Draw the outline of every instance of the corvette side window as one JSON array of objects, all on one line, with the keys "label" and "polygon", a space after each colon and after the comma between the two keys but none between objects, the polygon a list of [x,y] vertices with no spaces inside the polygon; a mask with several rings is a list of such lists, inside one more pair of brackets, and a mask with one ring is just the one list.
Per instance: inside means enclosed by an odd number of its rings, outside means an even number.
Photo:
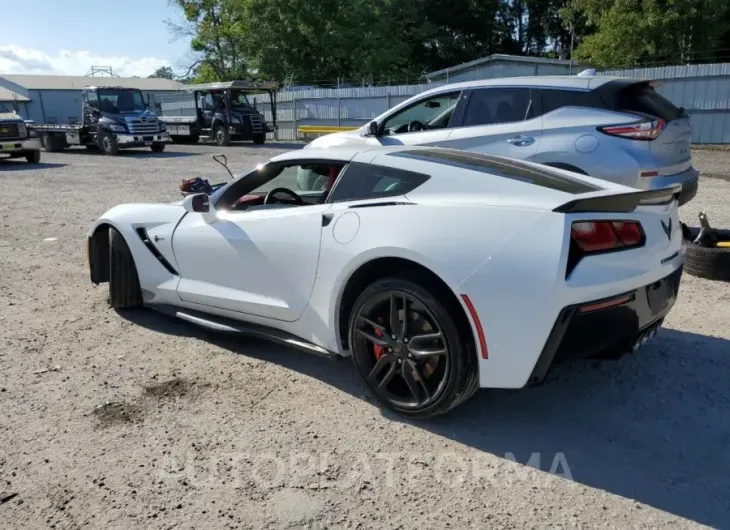
[{"label": "corvette side window", "polygon": [[387,167],[353,162],[349,165],[331,193],[328,202],[338,202],[403,195],[413,190],[428,180],[430,176],[425,174]]}]

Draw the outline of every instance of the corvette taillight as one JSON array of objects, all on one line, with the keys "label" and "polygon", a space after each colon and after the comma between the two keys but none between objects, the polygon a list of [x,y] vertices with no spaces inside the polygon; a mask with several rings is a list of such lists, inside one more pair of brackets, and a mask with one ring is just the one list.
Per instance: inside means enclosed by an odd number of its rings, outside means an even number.
[{"label": "corvette taillight", "polygon": [[597,127],[600,132],[613,136],[622,137],[630,139],[650,141],[655,139],[660,136],[666,126],[666,121],[662,119],[658,118],[653,120],[646,120],[636,123]]},{"label": "corvette taillight", "polygon": [[566,277],[570,274],[580,260],[587,255],[626,250],[643,246],[645,242],[644,233],[639,222],[633,221],[576,221],[571,224],[571,240]]},{"label": "corvette taillight", "polygon": [[643,245],[643,234],[639,223],[634,221],[581,221],[572,223],[571,230],[571,238],[584,253],[603,252],[614,249],[621,249],[629,247],[639,246]]}]

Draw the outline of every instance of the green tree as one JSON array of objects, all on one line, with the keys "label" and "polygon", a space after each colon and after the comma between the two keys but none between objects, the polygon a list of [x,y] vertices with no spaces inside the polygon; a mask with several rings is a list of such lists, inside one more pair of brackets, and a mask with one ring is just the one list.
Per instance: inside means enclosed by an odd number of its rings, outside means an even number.
[{"label": "green tree", "polygon": [[147,77],[152,78],[160,78],[172,80],[175,79],[175,74],[170,66],[164,66],[159,68],[152,74]]},{"label": "green tree", "polygon": [[397,0],[317,0],[240,0],[239,5],[241,11],[243,47],[252,67],[260,76],[283,79],[289,76],[302,82],[373,77],[393,73],[406,67],[409,47],[397,30],[397,23],[387,14]]},{"label": "green tree", "polygon": [[248,71],[245,56],[241,47],[243,25],[241,19],[241,0],[169,0],[169,2],[181,10],[185,19],[185,24],[179,25],[167,22],[175,36],[191,36],[191,49],[200,56],[194,65],[198,81],[231,80],[245,78]]},{"label": "green tree", "polygon": [[722,42],[730,27],[730,4],[725,0],[571,0],[568,9],[563,11],[563,15],[582,19],[586,25],[586,31],[575,53],[577,59],[589,61],[596,67],[624,67],[642,64],[673,64],[713,60],[716,49]]}]

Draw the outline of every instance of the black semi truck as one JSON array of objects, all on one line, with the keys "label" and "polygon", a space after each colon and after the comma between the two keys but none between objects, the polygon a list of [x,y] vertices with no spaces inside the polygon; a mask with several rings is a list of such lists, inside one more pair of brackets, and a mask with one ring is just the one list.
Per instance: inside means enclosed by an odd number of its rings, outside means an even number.
[{"label": "black semi truck", "polygon": [[[174,143],[197,143],[202,136],[221,146],[229,145],[233,141],[252,141],[256,144],[265,144],[266,134],[276,130],[276,90],[278,85],[273,82],[260,83],[239,80],[235,81],[188,85],[183,93],[162,97],[159,103],[159,120],[165,124]],[[258,110],[256,94],[268,95],[271,104],[272,124],[267,124],[262,111]]]},{"label": "black semi truck", "polygon": [[107,155],[117,155],[120,149],[148,146],[154,152],[162,152],[171,140],[164,123],[160,122],[145,102],[142,92],[138,89],[107,86],[102,87],[88,86],[82,90],[81,122],[64,124],[36,124],[32,126],[40,138],[45,150],[51,152],[60,151],[72,145],[84,145],[90,150],[100,150]]}]

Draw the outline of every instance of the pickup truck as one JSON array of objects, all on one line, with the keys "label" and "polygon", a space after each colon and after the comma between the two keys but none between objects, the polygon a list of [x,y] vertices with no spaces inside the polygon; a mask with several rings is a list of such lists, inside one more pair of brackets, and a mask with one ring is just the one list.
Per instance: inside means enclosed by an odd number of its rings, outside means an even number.
[{"label": "pickup truck", "polygon": [[155,114],[149,110],[140,90],[121,87],[104,87],[88,86],[83,89],[82,96],[81,122],[64,124],[39,124],[33,126],[41,140],[44,148],[50,152],[60,151],[71,145],[84,145],[90,150],[100,150],[106,155],[117,155],[120,149],[148,146],[154,152],[162,152],[171,140],[164,123],[159,122]]},{"label": "pickup truck", "polygon": [[24,119],[19,115],[6,103],[0,102],[0,158],[24,158],[31,163],[39,163],[41,159],[41,145],[39,139],[33,129],[28,127],[31,122],[26,123]]},{"label": "pickup truck", "polygon": [[[266,134],[276,130],[276,92],[277,84],[272,82],[258,83],[240,80],[236,81],[189,85],[183,93],[163,97],[160,101],[160,121],[165,124],[174,143],[197,143],[202,136],[211,139],[221,146],[227,146],[233,141],[252,141],[256,144],[265,144]],[[263,115],[257,108],[255,97],[252,104],[248,95],[266,92],[270,98],[273,121],[271,126],[267,124]]]}]

